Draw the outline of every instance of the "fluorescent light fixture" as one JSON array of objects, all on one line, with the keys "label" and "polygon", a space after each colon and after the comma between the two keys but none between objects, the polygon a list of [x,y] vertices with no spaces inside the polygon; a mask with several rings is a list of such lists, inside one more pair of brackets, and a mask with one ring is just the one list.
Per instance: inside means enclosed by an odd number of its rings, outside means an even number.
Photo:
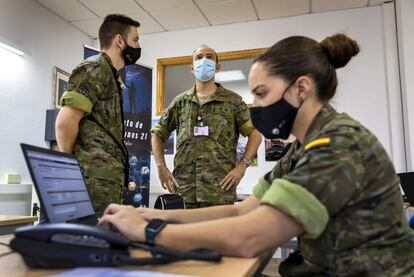
[{"label": "fluorescent light fixture", "polygon": [[0,43],[0,47],[11,52],[20,56],[23,56],[24,54],[24,52],[18,49],[1,42]]},{"label": "fluorescent light fixture", "polygon": [[245,80],[246,78],[242,71],[240,70],[228,70],[230,71],[225,71],[219,72],[215,74],[215,81],[219,82],[220,83],[238,81]]}]

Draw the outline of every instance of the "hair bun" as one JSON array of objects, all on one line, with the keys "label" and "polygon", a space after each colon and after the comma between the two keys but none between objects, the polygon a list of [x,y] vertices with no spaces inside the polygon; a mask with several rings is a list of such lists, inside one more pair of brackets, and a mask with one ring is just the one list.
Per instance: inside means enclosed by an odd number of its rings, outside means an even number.
[{"label": "hair bun", "polygon": [[323,40],[320,44],[323,50],[327,55],[328,59],[335,69],[343,67],[348,63],[351,58],[359,53],[359,47],[356,41],[353,40],[343,34],[335,34],[335,35],[327,37]]}]

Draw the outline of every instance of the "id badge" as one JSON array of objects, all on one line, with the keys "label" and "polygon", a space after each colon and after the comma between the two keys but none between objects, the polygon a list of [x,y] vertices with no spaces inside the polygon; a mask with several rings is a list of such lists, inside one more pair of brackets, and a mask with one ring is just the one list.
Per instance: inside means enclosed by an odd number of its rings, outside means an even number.
[{"label": "id badge", "polygon": [[207,136],[209,135],[209,131],[208,126],[194,126],[194,136]]}]

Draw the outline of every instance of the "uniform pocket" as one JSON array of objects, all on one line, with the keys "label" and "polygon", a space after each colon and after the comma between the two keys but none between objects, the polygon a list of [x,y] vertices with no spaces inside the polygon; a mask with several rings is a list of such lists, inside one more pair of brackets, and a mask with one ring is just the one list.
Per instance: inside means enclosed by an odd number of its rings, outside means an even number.
[{"label": "uniform pocket", "polygon": [[234,120],[231,113],[231,110],[225,106],[220,106],[216,107],[212,107],[211,112],[207,116],[206,124],[209,128],[209,137],[215,140],[221,145],[226,148],[230,147],[234,147],[235,141],[235,131]]}]

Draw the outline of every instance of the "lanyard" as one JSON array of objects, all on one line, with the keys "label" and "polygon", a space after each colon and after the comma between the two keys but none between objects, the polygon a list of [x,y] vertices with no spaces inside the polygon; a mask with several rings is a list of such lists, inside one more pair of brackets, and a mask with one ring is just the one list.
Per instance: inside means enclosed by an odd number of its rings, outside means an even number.
[{"label": "lanyard", "polygon": [[204,125],[204,121],[203,123],[202,117],[200,113],[200,109],[201,107],[199,99],[196,92],[196,89],[194,89],[194,95],[196,99],[197,103],[197,126],[199,127],[203,127]]}]

